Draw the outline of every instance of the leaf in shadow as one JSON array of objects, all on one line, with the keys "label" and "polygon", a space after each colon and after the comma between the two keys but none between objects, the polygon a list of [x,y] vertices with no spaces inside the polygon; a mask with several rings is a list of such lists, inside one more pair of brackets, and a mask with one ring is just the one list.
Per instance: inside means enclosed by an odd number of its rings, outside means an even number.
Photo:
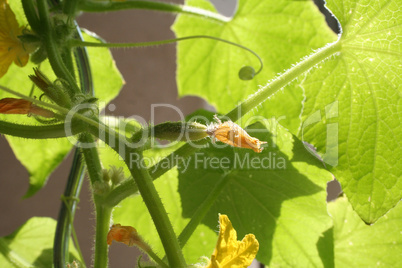
[{"label": "leaf in shadow", "polygon": [[325,183],[332,178],[329,173],[314,166],[294,159],[307,159],[312,163],[323,166],[305,150],[303,144],[288,132],[279,126],[267,120],[265,124],[270,130],[269,132],[260,122],[250,126],[247,130],[251,136],[256,137],[262,141],[268,141],[268,146],[260,153],[255,153],[251,150],[228,147],[222,148],[216,148],[214,144],[210,144],[209,148],[203,149],[193,155],[188,166],[182,164],[179,168],[179,191],[183,206],[183,217],[192,218],[194,213],[203,202],[223,176],[227,183],[209,210],[202,222],[214,231],[217,226],[217,213],[228,214],[241,237],[249,233],[254,233],[260,244],[260,248],[257,259],[265,264],[280,264],[284,254],[289,256],[290,260],[294,254],[294,262],[303,265],[318,263],[318,259],[313,259],[310,255],[318,254],[315,244],[322,232],[328,229],[330,223],[325,206]]}]

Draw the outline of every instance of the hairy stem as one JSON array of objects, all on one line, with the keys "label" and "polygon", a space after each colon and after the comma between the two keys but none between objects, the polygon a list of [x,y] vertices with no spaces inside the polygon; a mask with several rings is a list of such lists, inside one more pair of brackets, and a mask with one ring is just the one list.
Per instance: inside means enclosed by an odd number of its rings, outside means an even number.
[{"label": "hairy stem", "polygon": [[95,196],[96,217],[96,221],[95,244],[95,250],[94,267],[99,268],[106,268],[108,265],[108,254],[107,235],[109,230],[112,208],[106,207],[98,204]]},{"label": "hairy stem", "polygon": [[337,41],[318,50],[314,53],[304,59],[282,74],[278,76],[242,103],[225,115],[229,118],[233,121],[236,121],[263,102],[269,97],[278,91],[298,77],[329,57],[339,52],[341,48],[341,45],[339,41]]},{"label": "hairy stem", "polygon": [[33,31],[38,32],[40,32],[40,24],[38,16],[32,0],[21,0],[24,11],[26,17]]},{"label": "hairy stem", "polygon": [[76,93],[80,92],[80,90],[76,83],[74,78],[64,63],[62,58],[59,52],[59,48],[57,47],[57,43],[55,39],[55,35],[54,30],[51,24],[49,12],[46,0],[38,0],[38,8],[40,20],[40,23],[42,27],[42,32],[40,33],[43,39],[49,61],[51,65],[53,70],[58,78],[62,78],[69,83],[69,84]]},{"label": "hairy stem", "polygon": [[[62,138],[67,136],[65,130],[65,126],[63,123],[51,125],[22,125],[8,122],[4,121],[0,121],[0,132],[1,134],[31,139],[47,139]],[[85,128],[81,123],[81,126],[77,126],[72,129],[71,135],[77,134],[83,131]]]},{"label": "hairy stem", "polygon": [[[155,187],[151,176],[145,168],[138,168],[134,166],[134,168],[130,168],[130,172],[135,180],[137,186],[153,220],[165,250],[170,267],[186,267],[185,261],[180,247],[169,218]],[[143,161],[142,152],[138,151],[127,150],[125,157],[126,160],[130,159],[131,153],[137,153],[139,161]],[[126,164],[130,164],[127,160]]]},{"label": "hairy stem", "polygon": [[103,180],[102,168],[98,153],[95,142],[93,138],[90,134],[86,133],[82,133],[84,134],[81,134],[79,139],[80,143],[77,145],[81,147],[82,154],[83,153],[87,169],[92,186],[97,182],[102,182]]}]

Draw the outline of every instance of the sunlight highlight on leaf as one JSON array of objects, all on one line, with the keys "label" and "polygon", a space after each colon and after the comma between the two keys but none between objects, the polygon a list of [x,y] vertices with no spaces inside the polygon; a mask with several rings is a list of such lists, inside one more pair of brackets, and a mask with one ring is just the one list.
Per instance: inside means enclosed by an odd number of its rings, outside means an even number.
[{"label": "sunlight highlight on leaf", "polygon": [[[172,28],[178,37],[194,35],[207,35],[217,37],[240,44],[252,50],[261,57],[264,67],[260,73],[251,80],[244,81],[239,78],[239,72],[245,66],[259,66],[258,60],[246,51],[211,40],[191,40],[177,44],[177,80],[179,96],[196,95],[204,98],[215,107],[218,112],[223,114],[229,111],[236,105],[255,92],[278,74],[287,69],[314,50],[336,40],[336,36],[327,25],[324,18],[312,1],[239,0],[236,12],[229,21],[220,23],[206,19],[183,14],[178,16]],[[288,87],[291,95],[279,93],[268,100],[258,108],[258,115],[269,117],[275,116],[283,118],[281,123],[295,133],[300,123],[300,115],[303,97],[301,88],[295,82]],[[186,5],[198,7],[216,12],[213,6],[209,1],[201,0],[187,0]],[[236,122],[242,127],[249,125],[243,117],[245,123]]]},{"label": "sunlight highlight on leaf", "polygon": [[402,15],[400,1],[364,1],[335,0],[328,2],[328,6],[340,21],[343,31],[339,41],[342,47],[341,52],[337,55],[320,64],[308,74],[302,85],[306,93],[306,100],[303,113],[304,125],[300,134],[304,140],[314,145],[328,166],[340,182],[344,191],[355,210],[366,223],[374,223],[402,199],[402,161],[402,122],[401,118],[402,76]]}]

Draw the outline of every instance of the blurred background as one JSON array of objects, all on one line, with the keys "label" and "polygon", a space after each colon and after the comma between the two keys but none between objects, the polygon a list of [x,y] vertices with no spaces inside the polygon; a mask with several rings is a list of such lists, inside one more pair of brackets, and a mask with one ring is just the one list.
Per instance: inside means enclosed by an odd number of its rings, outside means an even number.
[{"label": "blurred background", "polygon": [[[178,99],[175,78],[176,61],[175,44],[148,48],[124,49],[113,49],[112,52],[118,68],[124,77],[126,84],[118,97],[112,101],[116,108],[110,115],[123,116],[139,115],[149,122],[151,114],[151,104],[166,103],[176,106],[186,115],[198,109],[203,108],[214,109],[203,100],[197,97],[188,97]],[[0,225],[0,236],[8,235],[15,230],[33,216],[50,217],[57,219],[60,203],[60,198],[63,193],[72,160],[71,152],[63,163],[54,171],[45,187],[32,197],[27,199],[22,199],[28,188],[28,173],[15,157],[3,135],[0,139],[0,212],[1,216]],[[77,19],[80,26],[96,33],[109,42],[139,42],[169,39],[175,37],[170,28],[176,17],[172,14],[142,10],[133,10],[99,14],[83,14]],[[88,179],[86,180],[82,190],[75,220],[75,227],[87,265],[91,263],[91,257],[94,233],[94,216],[89,191]],[[136,248],[131,248],[119,243],[114,243],[110,250],[110,267],[134,267],[139,253]],[[212,0],[220,13],[229,16],[233,14],[236,8],[236,0]],[[177,113],[171,109],[160,108],[156,110],[155,123],[180,119]],[[339,185],[335,182],[330,182],[330,198],[336,197],[340,191]],[[330,24],[336,32],[338,26],[331,17],[326,16]],[[176,0],[168,2],[184,3]]]}]

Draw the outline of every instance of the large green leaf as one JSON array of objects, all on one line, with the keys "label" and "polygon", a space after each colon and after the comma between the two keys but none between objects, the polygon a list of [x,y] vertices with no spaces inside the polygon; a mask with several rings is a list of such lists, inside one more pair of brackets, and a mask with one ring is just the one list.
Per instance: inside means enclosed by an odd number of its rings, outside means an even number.
[{"label": "large green leaf", "polygon": [[217,198],[202,222],[215,231],[217,225],[216,221],[218,213],[227,214],[236,228],[239,238],[249,233],[254,233],[259,242],[260,246],[257,259],[265,264],[275,267],[290,266],[301,267],[320,266],[322,262],[316,248],[316,244],[322,232],[328,228],[331,222],[328,216],[325,203],[326,183],[333,177],[328,172],[316,167],[322,165],[308,153],[301,142],[291,134],[278,125],[271,122],[268,132],[259,122],[248,129],[249,133],[263,141],[268,141],[268,145],[262,153],[255,153],[250,150],[230,147],[218,148],[211,146],[196,153],[191,159],[188,165],[179,165],[179,190],[183,207],[183,215],[188,218],[194,217],[194,213],[204,202],[211,192],[219,185],[225,184]]},{"label": "large green leaf", "polygon": [[[29,140],[8,136],[6,136],[9,143],[18,159],[28,171],[30,176],[30,186],[25,196],[27,197],[31,196],[44,186],[51,172],[60,164],[72,147],[71,142],[66,139],[42,140]],[[92,68],[95,91],[95,96],[99,98],[101,106],[117,96],[123,83],[122,78],[116,67],[108,49],[102,48],[90,48],[88,51]],[[29,95],[32,87],[32,83],[28,77],[29,74],[33,74],[32,68],[36,66],[30,62],[24,68],[20,68],[12,64],[6,75],[0,79],[0,84],[16,91]],[[21,124],[38,125],[40,124],[33,118],[22,115],[1,115],[0,119]],[[56,79],[48,62],[46,61],[40,65],[41,71],[49,77],[52,82]],[[15,10],[17,17],[25,17],[19,13],[23,12],[19,6],[14,4]],[[11,97],[16,97],[0,91],[0,98]],[[43,93],[36,88],[32,96],[38,97]],[[85,35],[85,39],[89,41],[97,41],[92,37]]]},{"label": "large green leaf", "polygon": [[[4,237],[0,237],[0,264],[1,268],[28,267],[45,268],[52,267],[53,261],[53,247],[54,231],[56,228],[56,221],[50,218],[43,218],[35,217],[30,219],[16,231],[9,235]],[[81,262],[78,253],[73,246],[70,246],[70,259],[71,261],[75,260]]]},{"label": "large green leaf", "polygon": [[308,74],[303,84],[306,94],[306,100],[303,117],[305,124],[302,131],[303,139],[315,145],[327,164],[333,166],[332,171],[340,182],[354,209],[366,223],[373,223],[395,205],[402,197],[402,164],[400,160],[402,156],[402,111],[401,107],[402,61],[401,45],[402,41],[402,17],[400,1],[348,1],[336,0],[327,2],[329,7],[340,21],[343,31],[340,39],[341,49],[339,54],[318,66]]},{"label": "large green leaf", "polygon": [[363,223],[353,210],[346,198],[340,198],[334,202],[328,203],[328,212],[332,215],[334,223],[334,227],[327,231],[329,237],[327,245],[332,247],[333,251],[335,267],[402,267],[402,261],[401,257],[402,247],[402,204],[399,204],[382,218],[378,220],[375,224],[370,226]]},{"label": "large green leaf", "polygon": [[[62,161],[71,149],[72,144],[66,139],[30,140],[9,136],[6,137],[16,157],[28,171],[30,176],[29,181],[30,185],[25,197],[31,196],[43,187],[46,182],[49,175]],[[32,85],[28,77],[28,75],[33,73],[32,68],[36,65],[29,63],[24,68],[20,68],[14,65],[11,66],[6,75],[0,79],[0,84],[24,94],[29,95]],[[35,125],[41,125],[33,117],[29,117],[25,115],[0,115],[0,120],[8,121],[20,124]],[[47,62],[41,65],[41,70],[46,74],[53,79],[52,70]],[[16,97],[0,90],[0,98],[11,97]],[[37,89],[35,89],[33,96],[39,97],[42,93]]]},{"label": "large green leaf", "polygon": [[[251,53],[236,47],[212,40],[198,39],[178,43],[178,64],[177,79],[179,95],[196,95],[202,97],[215,106],[218,112],[225,113],[234,108],[239,102],[244,100],[277,74],[289,68],[305,56],[310,54],[313,50],[323,46],[327,43],[336,40],[336,35],[328,28],[322,15],[312,1],[293,1],[281,0],[277,1],[269,0],[264,1],[256,0],[240,0],[235,15],[228,22],[220,22],[209,19],[186,15],[180,15],[174,24],[173,29],[178,37],[194,35],[205,35],[217,37],[243,45],[255,51],[262,59],[264,66],[262,72],[249,81],[239,79],[238,72],[245,65],[253,66],[256,71],[259,67],[259,62]],[[301,89],[296,82],[289,87],[287,94],[277,94],[259,107],[257,113],[268,118],[273,116],[281,117],[281,123],[295,132],[300,124],[299,116],[301,112],[303,96]],[[188,0],[185,4],[215,11],[209,2],[202,0]],[[243,126],[248,125],[245,121]]]}]

